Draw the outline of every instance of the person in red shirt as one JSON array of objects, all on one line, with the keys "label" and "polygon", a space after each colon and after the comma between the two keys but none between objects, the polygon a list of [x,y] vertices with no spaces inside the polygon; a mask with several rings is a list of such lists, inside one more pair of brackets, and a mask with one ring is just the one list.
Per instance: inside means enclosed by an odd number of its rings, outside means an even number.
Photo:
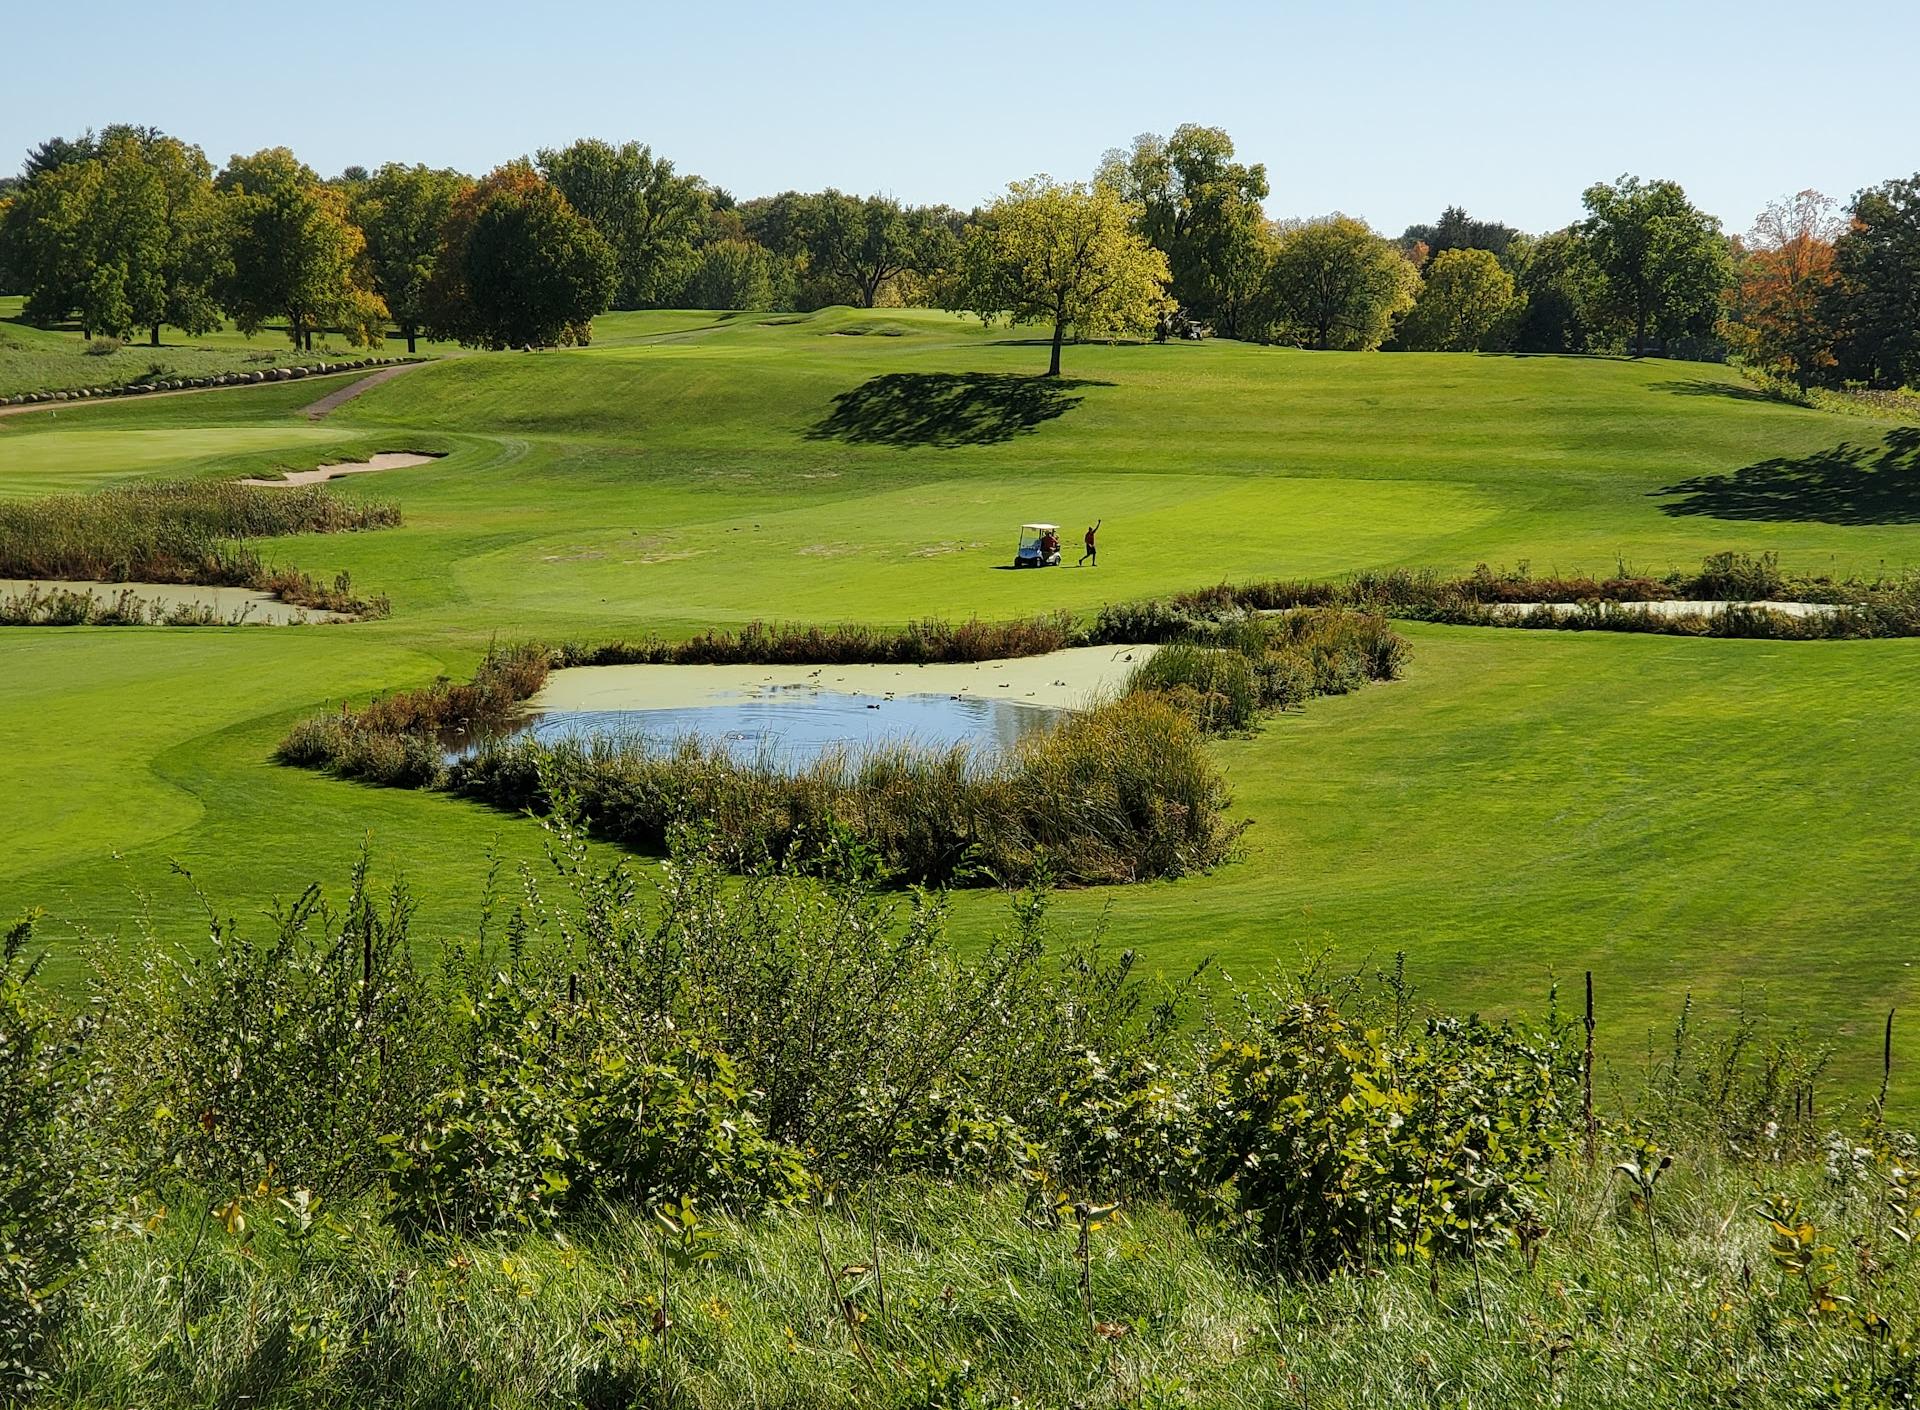
[{"label": "person in red shirt", "polygon": [[1085,551],[1077,566],[1085,566],[1090,559],[1097,568],[1097,549],[1096,534],[1103,520],[1097,520],[1095,524],[1087,529],[1084,536]]}]

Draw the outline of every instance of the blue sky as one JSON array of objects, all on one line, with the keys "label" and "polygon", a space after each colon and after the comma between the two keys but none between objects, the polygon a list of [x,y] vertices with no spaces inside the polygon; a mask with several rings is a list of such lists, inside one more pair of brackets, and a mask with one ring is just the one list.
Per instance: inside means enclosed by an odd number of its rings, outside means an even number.
[{"label": "blue sky", "polygon": [[1704,0],[1394,4],[1050,3],[683,3],[215,4],[95,2],[9,6],[0,53],[0,170],[42,137],[120,120],[153,124],[203,146],[217,165],[233,152],[287,144],[324,174],[396,158],[483,171],[503,160],[585,135],[639,140],[742,197],[826,185],[971,206],[1022,175],[1086,176],[1104,149],[1190,120],[1227,127],[1245,158],[1268,164],[1275,217],[1347,210],[1392,233],[1451,204],[1537,231],[1577,218],[1582,187],[1627,171],[1679,179],[1699,203],[1742,230],[1765,201],[1810,185],[1844,198],[1860,186],[1920,170],[1920,3],[1866,0],[1833,6]]}]

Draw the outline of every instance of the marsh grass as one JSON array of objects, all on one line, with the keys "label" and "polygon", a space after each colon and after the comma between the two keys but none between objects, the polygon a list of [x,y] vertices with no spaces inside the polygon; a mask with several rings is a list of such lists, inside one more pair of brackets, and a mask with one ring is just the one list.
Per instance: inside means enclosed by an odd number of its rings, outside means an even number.
[{"label": "marsh grass", "polygon": [[[998,753],[897,743],[829,753],[800,770],[773,759],[742,759],[702,741],[594,740],[584,744],[490,739],[541,686],[550,667],[615,661],[840,660],[857,647],[880,660],[966,659],[985,649],[1031,650],[1075,639],[1070,621],[954,627],[922,621],[890,635],[867,629],[758,628],[683,643],[546,648],[530,644],[490,650],[470,683],[446,680],[299,722],[275,755],[281,762],[393,787],[443,788],[516,812],[548,813],[561,797],[578,798],[598,833],[629,847],[658,850],[676,827],[698,820],[710,831],[715,852],[741,869],[788,857],[810,858],[849,828],[898,880],[919,884],[1020,884],[1044,872],[1078,884],[1131,882],[1207,871],[1231,857],[1244,826],[1226,819],[1229,791],[1201,736],[1250,726],[1260,713],[1398,675],[1406,644],[1379,617],[1334,610],[1258,619],[1237,611],[1205,625],[1203,644],[1173,643],[1135,674],[1126,692]],[[479,742],[468,757],[449,762],[447,743]]]},{"label": "marsh grass", "polygon": [[[966,748],[931,749],[904,743],[828,753],[801,770],[763,759],[740,761],[721,747],[689,738],[662,750],[620,741],[546,744],[523,738],[485,744],[446,772],[447,788],[513,812],[549,813],[561,798],[577,799],[596,833],[635,849],[659,851],[677,826],[699,823],[714,854],[739,870],[783,859],[814,865],[849,832],[898,880],[929,885],[1023,883],[1042,873],[1079,884],[1130,882],[1206,871],[1231,856],[1242,828],[1224,815],[1231,797],[1224,777],[1205,751],[1200,729],[1172,701],[1140,692],[1069,717],[1052,731],[1027,735],[1005,753],[984,756]],[[345,774],[359,765],[351,742],[331,766]],[[399,755],[403,778],[416,767]]]},{"label": "marsh grass", "polygon": [[[1442,624],[1800,640],[1920,636],[1920,576],[1911,573],[1867,579],[1784,574],[1775,556],[1725,552],[1708,556],[1694,573],[1676,570],[1657,577],[1620,570],[1610,578],[1534,576],[1527,564],[1501,571],[1482,565],[1468,576],[1447,576],[1426,568],[1360,572],[1341,582],[1276,580],[1222,585],[1153,602],[1115,605],[1101,610],[1094,634],[1132,632],[1132,640],[1169,639],[1174,634],[1214,629],[1248,613],[1280,613],[1335,606]],[[1636,604],[1677,600],[1727,601],[1751,604],[1714,613],[1660,614]],[[1766,608],[1768,601],[1822,603],[1838,610],[1808,617]],[[1577,606],[1578,612],[1499,611],[1513,604]]]},{"label": "marsh grass", "polygon": [[278,490],[213,480],[133,484],[89,494],[0,501],[0,578],[236,586],[268,592],[294,605],[368,616],[386,615],[386,599],[356,596],[346,574],[327,584],[293,568],[268,564],[252,542],[295,534],[348,532],[397,526],[402,516],[396,504],[345,499],[316,485]]}]

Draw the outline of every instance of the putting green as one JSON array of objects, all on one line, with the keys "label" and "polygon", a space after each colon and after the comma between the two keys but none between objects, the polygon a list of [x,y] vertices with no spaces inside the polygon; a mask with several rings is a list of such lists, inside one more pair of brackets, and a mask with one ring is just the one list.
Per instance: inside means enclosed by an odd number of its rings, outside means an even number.
[{"label": "putting green", "polygon": [[[187,938],[203,924],[168,860],[178,859],[225,909],[245,913],[344,870],[371,831],[383,876],[407,873],[428,938],[471,925],[490,848],[537,860],[532,824],[442,797],[368,789],[272,766],[269,753],[290,720],[329,702],[468,671],[490,639],[601,639],[762,619],[864,620],[1027,615],[1260,576],[1317,577],[1396,566],[1663,570],[1720,550],[1777,551],[1792,571],[1899,569],[1920,557],[1920,497],[1872,474],[1887,425],[1764,401],[1724,368],[1597,359],[1311,354],[1226,344],[1068,349],[1062,385],[1034,380],[1045,351],[1020,338],[928,312],[834,310],[815,316],[652,314],[602,318],[592,349],[454,359],[382,385],[316,427],[297,417],[309,388],[82,406],[0,422],[0,494],[35,494],[143,475],[256,473],[385,448],[447,451],[435,464],[340,482],[337,493],[400,501],[404,528],[266,544],[272,558],[392,596],[391,620],[316,630],[29,629],[0,632],[0,795],[10,800],[13,843],[0,858],[0,911],[35,905],[98,932],[126,923],[144,889],[162,932]],[[1389,962],[1397,949],[1433,998],[1497,1010],[1541,1001],[1551,975],[1597,971],[1608,1056],[1627,1063],[1691,990],[1714,1012],[1751,995],[1838,1042],[1851,1080],[1870,1071],[1885,1007],[1920,1002],[1907,923],[1920,792],[1920,643],[1759,643],[1415,627],[1408,679],[1313,707],[1219,746],[1250,828],[1246,858],[1207,878],[1062,897],[1061,909],[1175,972],[1212,953],[1237,975],[1328,949],[1343,962]],[[1070,548],[1091,520],[1104,518],[1098,569],[1006,571],[1021,521],[1059,521]],[[982,935],[1004,903],[973,893],[955,908],[962,933]]]}]

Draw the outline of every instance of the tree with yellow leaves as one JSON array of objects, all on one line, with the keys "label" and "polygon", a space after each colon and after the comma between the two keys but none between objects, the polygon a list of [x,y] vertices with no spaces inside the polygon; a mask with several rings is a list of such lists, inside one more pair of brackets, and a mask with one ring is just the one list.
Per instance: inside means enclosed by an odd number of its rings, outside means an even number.
[{"label": "tree with yellow leaves", "polygon": [[1165,291],[1170,276],[1165,256],[1134,231],[1139,211],[1107,185],[1061,183],[1042,176],[1013,184],[970,229],[946,303],[949,309],[974,313],[989,322],[1002,315],[1012,322],[1038,322],[1052,327],[1049,377],[1061,374],[1061,346],[1070,327],[1077,339],[1150,334],[1159,315],[1171,306]]}]

